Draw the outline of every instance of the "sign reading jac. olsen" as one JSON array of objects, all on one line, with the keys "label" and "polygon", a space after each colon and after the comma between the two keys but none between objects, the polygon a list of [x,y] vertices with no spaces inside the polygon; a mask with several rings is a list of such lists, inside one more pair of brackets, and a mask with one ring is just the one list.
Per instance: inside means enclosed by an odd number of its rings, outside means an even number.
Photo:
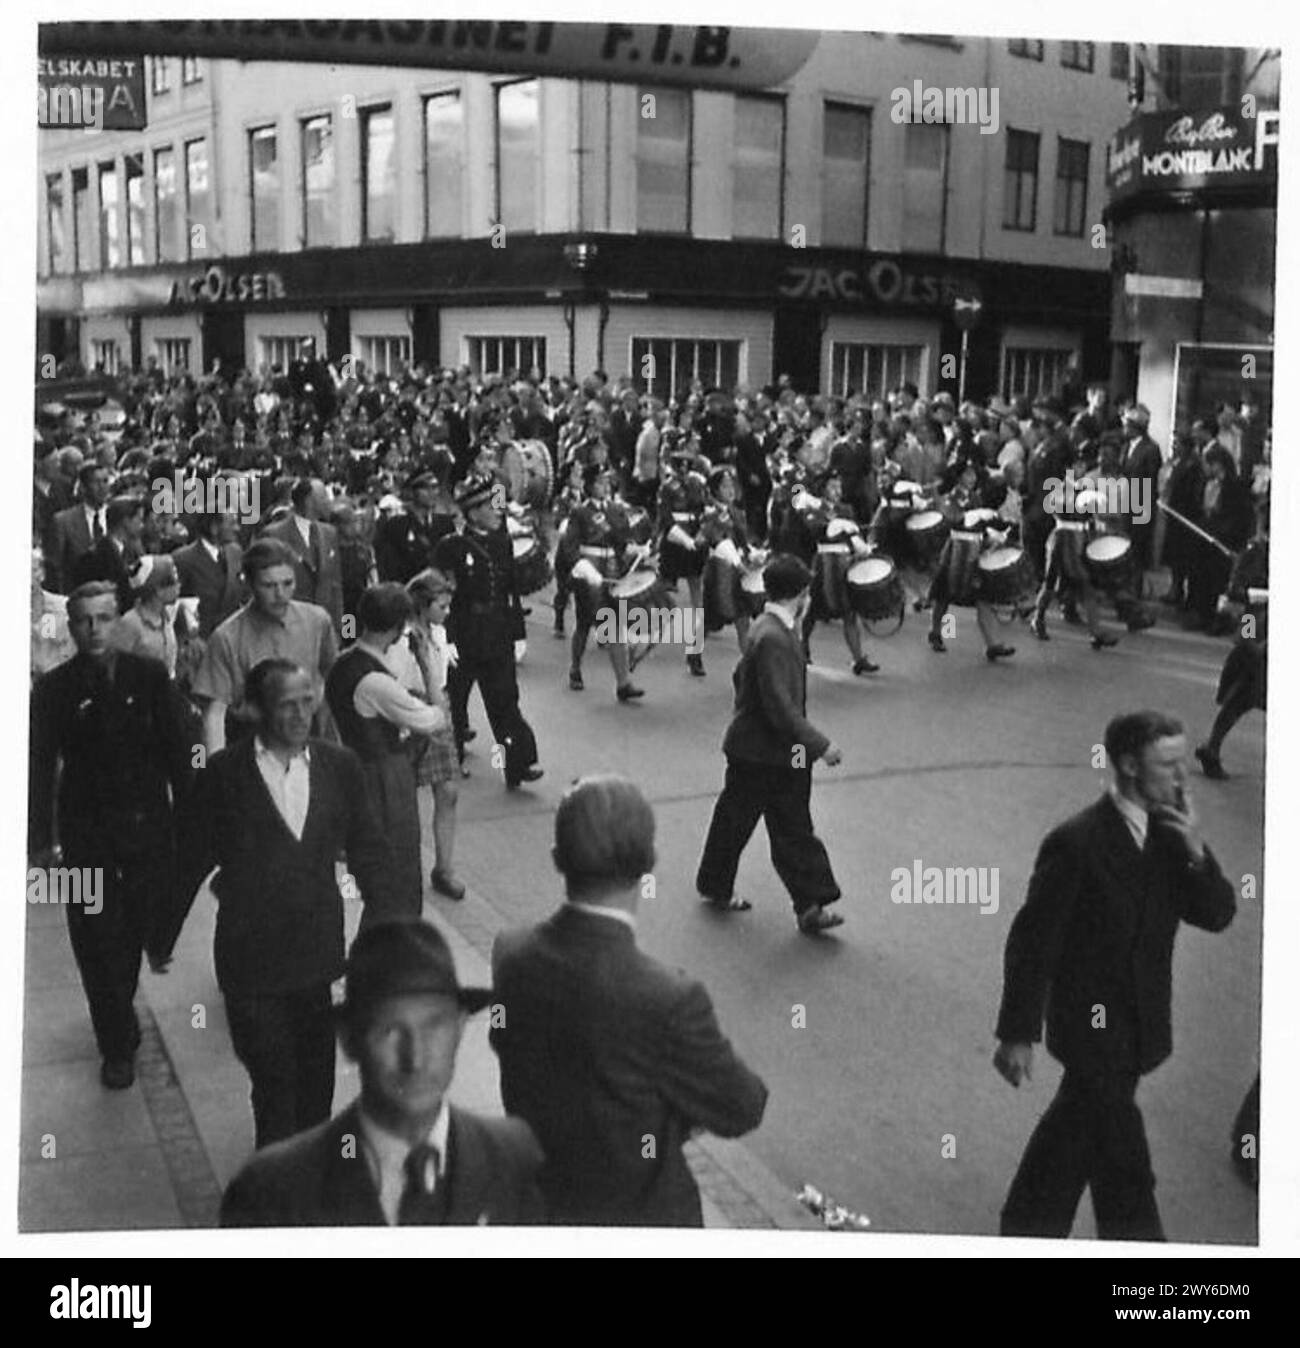
[{"label": "sign reading jac. olsen", "polygon": [[761,89],[784,83],[804,65],[819,39],[817,32],[666,24],[597,24],[515,21],[419,20],[212,20],[151,22],[75,22],[40,25],[38,43],[43,54],[85,49],[250,60],[410,66],[731,89]]},{"label": "sign reading jac. olsen", "polygon": [[1138,116],[1112,138],[1108,148],[1107,181],[1112,200],[1128,197],[1140,191],[1175,192],[1215,187],[1268,186],[1276,185],[1280,113],[1275,109],[1257,108],[1252,116],[1245,116],[1240,106],[1233,105],[1203,110],[1170,110]]},{"label": "sign reading jac. olsen", "polygon": [[101,130],[140,130],[147,127],[143,59],[137,54],[126,56],[99,53],[93,56],[74,54],[38,58],[38,126],[45,128],[72,126],[81,129],[91,126]]}]

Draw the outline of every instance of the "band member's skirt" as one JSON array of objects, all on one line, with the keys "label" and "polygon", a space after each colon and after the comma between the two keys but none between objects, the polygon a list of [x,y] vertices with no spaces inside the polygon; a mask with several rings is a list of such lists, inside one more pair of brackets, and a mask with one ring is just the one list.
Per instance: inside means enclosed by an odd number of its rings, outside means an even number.
[{"label": "band member's skirt", "polygon": [[967,606],[975,605],[978,597],[978,561],[981,549],[981,535],[955,530],[946,541],[940,554],[929,595],[933,603]]},{"label": "band member's skirt", "polygon": [[1216,703],[1221,704],[1234,692],[1239,692],[1248,707],[1265,709],[1267,688],[1267,640],[1242,639],[1235,644],[1225,660],[1221,673],[1216,696]]}]

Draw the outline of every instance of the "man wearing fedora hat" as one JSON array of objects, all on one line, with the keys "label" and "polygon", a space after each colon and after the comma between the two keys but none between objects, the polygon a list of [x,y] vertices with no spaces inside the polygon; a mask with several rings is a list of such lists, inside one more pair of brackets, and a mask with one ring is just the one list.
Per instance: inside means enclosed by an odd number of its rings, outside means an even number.
[{"label": "man wearing fedora hat", "polygon": [[486,1118],[450,1105],[447,1096],[466,1019],[493,1001],[490,989],[461,987],[445,937],[429,923],[414,919],[378,923],[359,934],[348,957],[344,1003],[336,1010],[339,1041],[346,1055],[359,1065],[361,1096],[332,1120],[258,1153],[233,1180],[222,1199],[221,1224],[226,1227],[532,1224],[542,1219],[542,1202],[535,1178],[544,1156],[532,1132],[520,1118]]}]

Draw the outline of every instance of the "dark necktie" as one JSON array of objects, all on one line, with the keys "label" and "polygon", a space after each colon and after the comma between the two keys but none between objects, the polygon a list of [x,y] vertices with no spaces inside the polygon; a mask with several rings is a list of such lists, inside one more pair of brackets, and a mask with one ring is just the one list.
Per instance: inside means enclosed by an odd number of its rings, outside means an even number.
[{"label": "dark necktie", "polygon": [[439,1152],[432,1144],[424,1143],[413,1148],[404,1162],[405,1181],[398,1208],[397,1225],[428,1225],[441,1223],[445,1210],[445,1180],[440,1183],[438,1174]]},{"label": "dark necktie", "polygon": [[93,523],[92,528],[92,538],[95,543],[101,541],[104,536],[104,531],[100,513],[97,509],[92,516]]}]

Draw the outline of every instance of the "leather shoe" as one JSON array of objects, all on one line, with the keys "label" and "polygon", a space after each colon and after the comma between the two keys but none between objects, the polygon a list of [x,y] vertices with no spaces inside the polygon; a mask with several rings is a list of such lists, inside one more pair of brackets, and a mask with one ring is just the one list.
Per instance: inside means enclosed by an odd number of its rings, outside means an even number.
[{"label": "leather shoe", "polygon": [[943,638],[940,634],[932,632],[928,635],[928,642],[932,650],[939,653],[945,653],[947,648]]},{"label": "leather shoe", "polygon": [[694,676],[703,678],[706,674],[702,656],[698,655],[688,655],[687,662],[690,673]]},{"label": "leather shoe", "polygon": [[525,770],[515,778],[508,778],[506,784],[508,789],[514,789],[520,785],[534,782],[538,780],[544,775],[543,769],[535,764]]},{"label": "leather shoe", "polygon": [[1101,634],[1092,636],[1091,643],[1092,650],[1100,650],[1116,647],[1119,643],[1117,638],[1111,635]]},{"label": "leather shoe", "polygon": [[645,695],[644,690],[639,687],[629,683],[618,688],[616,693],[618,701],[622,702],[626,702],[641,698]]},{"label": "leather shoe", "polygon": [[135,1080],[134,1065],[131,1059],[105,1059],[102,1064],[100,1075],[102,1084],[107,1088],[113,1090],[127,1089],[133,1085]]},{"label": "leather shoe", "polygon": [[582,673],[577,670],[571,670],[569,676],[568,685],[570,690],[575,691],[583,691],[585,687]]},{"label": "leather shoe", "polygon": [[997,660],[1007,658],[1015,654],[1015,648],[1007,645],[997,644],[987,648],[985,654],[989,663],[995,663]]},{"label": "leather shoe", "polygon": [[879,672],[881,667],[866,657],[863,657],[853,663],[852,670],[855,676],[865,673],[872,673]]},{"label": "leather shoe", "polygon": [[796,919],[798,928],[801,933],[809,935],[817,935],[844,924],[844,918],[820,905],[816,905],[800,913]]},{"label": "leather shoe", "polygon": [[1215,780],[1226,780],[1229,776],[1224,769],[1218,754],[1214,752],[1206,745],[1202,744],[1196,747],[1194,753],[1206,777]]},{"label": "leather shoe", "polygon": [[1031,619],[1029,626],[1032,633],[1039,641],[1048,641],[1051,639],[1046,627],[1044,618],[1040,615],[1037,615]]}]

